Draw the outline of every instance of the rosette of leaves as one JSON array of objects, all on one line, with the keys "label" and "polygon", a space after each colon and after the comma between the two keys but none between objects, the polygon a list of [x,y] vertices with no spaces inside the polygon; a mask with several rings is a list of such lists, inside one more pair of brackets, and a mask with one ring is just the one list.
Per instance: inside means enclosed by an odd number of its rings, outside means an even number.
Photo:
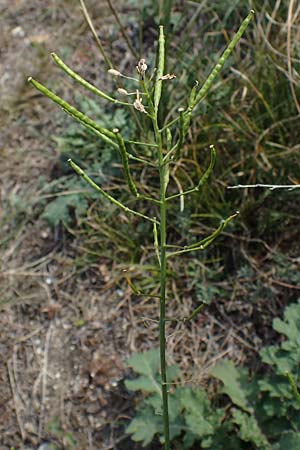
[{"label": "rosette of leaves", "polygon": [[[171,440],[176,444],[176,448],[188,449],[194,446],[197,442],[201,442],[201,447],[213,450],[224,450],[224,440],[231,450],[240,450],[241,439],[235,434],[234,423],[224,421],[226,413],[225,409],[216,407],[212,404],[204,390],[200,388],[181,387],[174,382],[179,375],[179,370],[177,366],[169,366],[168,371],[168,378],[170,385],[169,403],[170,433]],[[128,364],[139,377],[125,382],[127,389],[134,391],[141,391],[146,395],[138,407],[135,416],[125,431],[131,436],[134,441],[141,442],[142,446],[146,446],[156,437],[163,443],[162,402],[159,381],[159,351],[154,349],[147,352],[135,354],[128,360]]]},{"label": "rosette of leaves", "polygon": [[[297,387],[299,379],[300,357],[300,303],[289,305],[285,310],[283,320],[276,318],[272,321],[274,330],[284,335],[286,339],[279,345],[270,346],[262,349],[260,353],[263,362],[269,366],[269,370],[264,376],[258,375],[250,378],[247,369],[234,367],[234,363],[224,360],[212,369],[212,375],[222,381],[223,385],[221,392],[229,397],[232,403],[231,412],[231,419],[239,428],[239,434],[243,440],[251,442],[256,449],[289,450],[298,450],[300,446],[300,402]],[[290,379],[295,380],[294,385],[290,383],[287,373],[290,375]]]}]

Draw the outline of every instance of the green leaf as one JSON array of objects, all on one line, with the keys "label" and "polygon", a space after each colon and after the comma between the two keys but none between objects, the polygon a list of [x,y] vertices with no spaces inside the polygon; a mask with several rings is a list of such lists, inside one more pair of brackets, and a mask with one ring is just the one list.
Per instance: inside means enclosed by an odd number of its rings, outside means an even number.
[{"label": "green leaf", "polygon": [[142,375],[134,380],[126,380],[125,383],[127,389],[135,391],[140,390],[161,394],[161,386],[158,380],[159,366],[160,366],[159,353],[159,349],[152,349],[148,351],[143,353],[137,353],[130,357],[127,362],[128,364],[136,373]]},{"label": "green leaf", "polygon": [[244,411],[251,412],[253,411],[250,402],[253,397],[256,390],[255,382],[249,382],[248,370],[241,368],[236,368],[232,362],[228,360],[223,360],[212,369],[211,374],[215,377],[222,381],[224,385],[220,392],[221,392],[229,396],[233,403],[243,409]]},{"label": "green leaf", "polygon": [[289,400],[293,400],[294,396],[293,392],[287,379],[283,377],[277,376],[271,377],[266,377],[262,379],[258,382],[260,390],[269,392],[269,395],[272,397]]},{"label": "green leaf", "polygon": [[70,223],[71,219],[71,211],[73,210],[75,213],[77,218],[85,213],[89,205],[83,195],[78,195],[74,194],[72,195],[65,195],[57,197],[56,199],[52,201],[45,207],[44,211],[41,216],[41,218],[47,221],[50,226],[54,227],[60,222],[66,223]]},{"label": "green leaf", "polygon": [[244,412],[236,409],[234,409],[232,413],[232,419],[235,424],[239,425],[239,435],[242,440],[248,442],[253,442],[256,446],[262,450],[270,450],[271,447],[267,440],[265,436],[260,429],[255,417]]},{"label": "green leaf", "polygon": [[214,429],[218,426],[219,421],[223,415],[220,409],[213,410],[209,400],[205,391],[201,389],[181,388],[177,390],[183,410],[186,425],[185,430],[184,442],[186,447],[192,446],[195,440],[214,433]]},{"label": "green leaf", "polygon": [[127,360],[127,364],[138,374],[145,375],[150,377],[153,376],[159,372],[159,368],[160,364],[159,359],[159,349],[152,349],[148,351],[141,353],[137,353],[133,355]]},{"label": "green leaf", "polygon": [[[127,389],[134,391],[141,390],[146,392],[161,393],[160,374],[159,376],[160,366],[159,349],[153,349],[146,352],[135,354],[128,359],[127,363],[136,373],[142,375],[134,380],[126,380],[125,383]],[[167,368],[167,376],[168,382],[171,382],[177,378],[179,374],[179,370],[178,366],[174,365]]]},{"label": "green leaf", "polygon": [[125,385],[128,390],[132,391],[136,391],[141,390],[145,392],[153,393],[156,392],[160,394],[161,390],[159,382],[155,377],[150,377],[142,376],[132,380],[125,380]]},{"label": "green leaf", "polygon": [[163,430],[162,420],[161,416],[157,416],[153,413],[153,409],[149,405],[144,407],[139,411],[138,411],[136,416],[130,423],[125,432],[132,435],[131,437],[134,441],[138,442],[142,442],[142,446],[148,445],[153,439],[156,434],[162,434]]},{"label": "green leaf", "polygon": [[231,421],[228,420],[223,423],[215,430],[214,434],[206,437],[201,440],[201,448],[205,449],[216,450],[224,450],[224,442],[226,442],[226,448],[232,450],[241,450],[242,446],[241,440],[233,430],[234,426]]},{"label": "green leaf", "polygon": [[287,336],[291,341],[295,341],[298,344],[300,344],[300,304],[291,304],[285,309],[284,316],[284,322],[278,318],[273,319],[273,328],[278,332]]},{"label": "green leaf", "polygon": [[299,450],[300,448],[300,433],[297,433],[290,431],[289,432],[283,433],[278,444],[276,444],[273,448],[273,450]]}]

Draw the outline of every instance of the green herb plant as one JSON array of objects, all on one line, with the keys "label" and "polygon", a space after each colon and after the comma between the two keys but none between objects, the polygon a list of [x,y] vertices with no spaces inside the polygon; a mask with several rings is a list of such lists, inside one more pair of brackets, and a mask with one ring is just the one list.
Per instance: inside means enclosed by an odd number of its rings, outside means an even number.
[{"label": "green herb plant", "polygon": [[[176,378],[180,375],[178,366],[168,366],[168,377],[172,384],[169,401],[170,407],[170,432],[174,447],[186,449],[195,448],[196,443],[200,444],[202,449],[223,450],[226,441],[226,448],[232,450],[298,450],[300,445],[300,425],[299,420],[300,408],[299,379],[300,357],[300,302],[289,305],[285,310],[283,320],[277,317],[273,321],[273,329],[283,336],[281,344],[263,348],[259,353],[265,366],[263,372],[251,376],[247,368],[237,367],[229,360],[223,360],[213,367],[210,374],[222,382],[222,386],[212,400],[204,390],[198,387],[183,387],[176,384]],[[157,436],[163,439],[163,428],[160,420],[161,408],[159,389],[159,352],[153,349],[147,352],[136,354],[129,358],[128,364],[138,377],[125,381],[126,387],[133,391],[143,391],[145,397],[138,407],[135,417],[131,421],[125,432],[131,434],[133,440],[139,442],[145,447]]]},{"label": "green herb plant", "polygon": [[[197,81],[189,94],[186,107],[179,109],[177,116],[168,121],[161,117],[160,111],[164,110],[163,95],[166,83],[171,83],[175,75],[165,72],[166,63],[164,26],[160,25],[159,30],[157,67],[150,76],[146,76],[148,68],[145,59],[141,59],[136,66],[138,77],[129,77],[112,67],[107,72],[117,80],[128,80],[135,83],[134,101],[124,101],[106,93],[83,78],[69,67],[54,52],[52,56],[55,63],[76,82],[94,94],[115,105],[129,108],[140,115],[140,123],[150,130],[148,141],[137,141],[125,139],[118,128],[109,129],[101,125],[51,91],[42,84],[30,77],[28,81],[39,91],[58,105],[76,121],[90,130],[118,153],[123,168],[124,178],[136,204],[140,202],[152,205],[150,215],[133,206],[124,203],[98,185],[77,163],[70,159],[69,162],[74,171],[102,196],[122,211],[151,223],[153,227],[154,247],[160,274],[159,317],[160,371],[160,387],[162,407],[162,416],[164,443],[165,450],[170,450],[170,425],[168,397],[170,388],[166,365],[166,323],[173,320],[187,322],[195,317],[203,307],[202,303],[186,317],[172,319],[168,317],[166,309],[167,291],[167,263],[173,258],[190,252],[203,251],[211,245],[230,221],[236,217],[237,213],[231,215],[221,222],[217,229],[211,234],[195,243],[182,247],[170,244],[168,240],[168,206],[176,199],[189,194],[198,193],[209,178],[215,165],[216,153],[214,145],[210,145],[211,159],[208,167],[194,186],[186,191],[168,195],[168,187],[170,179],[170,167],[179,161],[192,119],[198,105],[204,98],[253,17],[254,12],[252,10],[242,23],[239,29],[202,86]],[[146,190],[144,186],[138,185],[133,174],[131,162],[135,162],[156,170],[158,175],[158,188],[153,187]],[[131,98],[132,93],[123,88],[119,88],[118,93],[125,96],[126,100]],[[140,148],[138,152],[129,149]],[[141,295],[148,295],[143,292],[137,292]]]}]

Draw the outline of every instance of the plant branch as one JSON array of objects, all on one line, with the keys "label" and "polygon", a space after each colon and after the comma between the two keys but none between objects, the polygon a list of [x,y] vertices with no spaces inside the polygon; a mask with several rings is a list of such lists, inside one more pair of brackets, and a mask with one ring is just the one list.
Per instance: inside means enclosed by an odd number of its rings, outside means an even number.
[{"label": "plant branch", "polygon": [[121,22],[118,14],[116,10],[111,1],[112,0],[107,0],[107,2],[120,28],[121,33],[133,57],[137,60],[139,59],[139,57],[137,53],[133,47],[125,30],[124,27]]},{"label": "plant branch", "polygon": [[126,180],[129,188],[135,197],[139,197],[139,194],[130,172],[128,157],[125,144],[122,136],[118,129],[114,129],[113,132],[115,133],[119,147],[119,151],[121,156],[123,166],[124,174]]},{"label": "plant branch", "polygon": [[128,213],[132,213],[132,214],[147,220],[153,223],[160,224],[157,220],[131,209],[127,207],[106,192],[93,181],[81,168],[70,159],[68,161],[75,172],[83,178],[90,186],[96,190],[112,203],[117,206],[124,211]]},{"label": "plant branch", "polygon": [[199,250],[203,250],[207,248],[220,234],[230,221],[234,219],[239,213],[240,212],[236,212],[236,213],[230,216],[226,219],[221,221],[220,225],[219,226],[212,234],[201,240],[195,243],[185,247],[183,250],[179,250],[175,252],[169,253],[167,254],[167,258],[177,255],[186,253]]},{"label": "plant branch", "polygon": [[210,147],[211,153],[211,160],[209,166],[201,178],[196,186],[186,191],[175,194],[166,198],[166,201],[172,200],[172,199],[187,195],[188,194],[199,191],[200,188],[206,183],[214,168],[216,161],[216,152],[215,148],[212,144]]},{"label": "plant branch", "polygon": [[79,0],[80,2],[83,14],[88,26],[90,29],[95,39],[99,49],[105,61],[107,66],[111,69],[114,67],[112,63],[108,57],[104,49],[96,31],[94,27],[84,2],[84,0]]},{"label": "plant branch", "polygon": [[282,189],[293,190],[299,188],[300,188],[300,184],[290,185],[280,185],[264,184],[260,184],[244,185],[238,184],[240,185],[228,186],[227,185],[227,189],[236,189],[255,188],[266,188],[271,190]]}]

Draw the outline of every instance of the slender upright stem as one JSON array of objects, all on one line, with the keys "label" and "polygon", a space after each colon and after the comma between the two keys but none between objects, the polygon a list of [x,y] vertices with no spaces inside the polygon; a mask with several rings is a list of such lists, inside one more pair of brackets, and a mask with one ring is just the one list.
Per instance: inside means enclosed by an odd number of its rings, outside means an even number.
[{"label": "slender upright stem", "polygon": [[166,356],[166,287],[167,265],[166,244],[167,246],[167,210],[166,193],[169,177],[169,165],[165,163],[164,156],[162,134],[159,129],[158,120],[159,108],[161,99],[162,85],[160,77],[163,75],[165,67],[165,40],[163,26],[160,26],[159,35],[159,42],[158,65],[154,94],[154,103],[150,106],[155,138],[158,148],[159,175],[160,179],[160,270],[160,306],[159,329],[160,353],[161,383],[163,419],[164,436],[165,442],[164,446],[165,450],[170,450],[169,416],[168,405],[168,388],[167,379]]},{"label": "slender upright stem", "polygon": [[111,61],[107,55],[95,29],[92,21],[86,7],[84,0],[79,0],[82,10],[84,17],[91,31],[100,51],[105,62],[107,66],[107,67],[112,68],[114,67]]},{"label": "slender upright stem", "polygon": [[165,450],[170,450],[169,422],[168,401],[168,391],[166,367],[166,333],[165,329],[166,321],[166,275],[167,269],[166,246],[166,239],[167,231],[166,227],[167,221],[165,192],[166,190],[167,179],[165,171],[169,169],[162,161],[160,165],[160,199],[161,203],[160,212],[160,270],[160,316],[159,323],[160,345],[161,382],[162,387],[163,419],[165,443]]}]

